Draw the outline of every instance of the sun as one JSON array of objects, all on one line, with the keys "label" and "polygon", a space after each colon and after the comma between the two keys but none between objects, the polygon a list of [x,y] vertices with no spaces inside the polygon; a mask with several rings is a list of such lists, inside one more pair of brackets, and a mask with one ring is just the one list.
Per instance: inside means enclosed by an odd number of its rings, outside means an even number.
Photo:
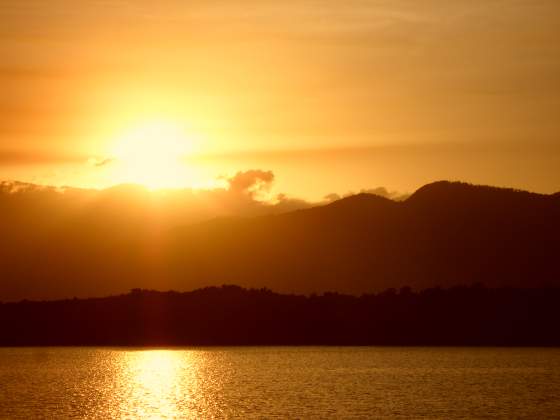
[{"label": "sun", "polygon": [[193,182],[184,158],[193,152],[194,144],[193,138],[188,136],[180,125],[166,121],[150,121],[138,125],[118,137],[114,143],[112,153],[115,163],[115,177],[118,182],[141,184],[151,189],[183,187]]}]

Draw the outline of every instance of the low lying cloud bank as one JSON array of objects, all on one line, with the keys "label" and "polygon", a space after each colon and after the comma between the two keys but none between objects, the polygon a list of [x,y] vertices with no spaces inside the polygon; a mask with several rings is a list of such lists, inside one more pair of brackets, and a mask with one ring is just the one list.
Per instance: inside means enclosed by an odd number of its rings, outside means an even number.
[{"label": "low lying cloud bank", "polygon": [[[55,219],[70,214],[76,216],[94,212],[99,220],[113,215],[116,219],[127,218],[156,218],[161,226],[173,226],[199,222],[218,217],[243,217],[282,213],[329,203],[354,194],[352,192],[340,195],[335,193],[327,195],[322,201],[312,202],[282,194],[272,194],[271,191],[275,178],[274,172],[257,169],[237,172],[234,176],[224,178],[226,186],[222,188],[208,189],[165,189],[153,191],[138,185],[124,184],[101,190],[70,187],[56,187],[13,181],[0,181],[0,201],[3,205],[4,212],[8,209],[14,209],[14,214],[39,220],[47,217]],[[358,191],[398,200],[406,197],[379,186],[379,188]]]}]

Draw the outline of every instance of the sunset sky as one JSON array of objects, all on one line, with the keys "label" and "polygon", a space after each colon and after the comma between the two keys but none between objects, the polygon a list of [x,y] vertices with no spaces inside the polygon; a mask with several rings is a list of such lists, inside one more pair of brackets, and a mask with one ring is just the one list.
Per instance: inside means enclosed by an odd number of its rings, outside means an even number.
[{"label": "sunset sky", "polygon": [[153,187],[212,188],[236,172],[257,169],[275,173],[275,191],[315,201],[332,192],[343,193],[380,186],[405,193],[433,180],[446,179],[513,187],[548,193],[560,190],[560,4],[557,0],[523,1],[472,0],[378,1],[348,0],[250,1],[110,0],[2,0],[0,12],[0,179],[55,185],[102,188],[122,183],[138,183]]}]

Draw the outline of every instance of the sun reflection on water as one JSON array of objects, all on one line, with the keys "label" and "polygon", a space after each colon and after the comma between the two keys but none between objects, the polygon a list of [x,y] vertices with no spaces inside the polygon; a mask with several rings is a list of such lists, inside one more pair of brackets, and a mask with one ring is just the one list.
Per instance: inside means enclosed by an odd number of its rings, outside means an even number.
[{"label": "sun reflection on water", "polygon": [[163,418],[189,417],[196,414],[192,412],[194,408],[198,384],[197,376],[200,360],[191,352],[167,350],[149,350],[147,351],[130,351],[122,354],[121,365],[122,380],[121,385],[127,397],[121,399],[122,405],[118,411],[126,417],[158,419]]},{"label": "sun reflection on water", "polygon": [[350,348],[342,347],[291,348],[258,347],[254,348],[211,348],[152,350],[113,348],[0,348],[0,419],[27,418],[66,419],[72,418],[101,419],[152,419],[173,418],[190,419],[229,418],[438,418],[454,419],[494,417],[503,418],[550,418],[552,413],[560,413],[560,353],[559,349],[525,348],[392,348],[380,347]]}]

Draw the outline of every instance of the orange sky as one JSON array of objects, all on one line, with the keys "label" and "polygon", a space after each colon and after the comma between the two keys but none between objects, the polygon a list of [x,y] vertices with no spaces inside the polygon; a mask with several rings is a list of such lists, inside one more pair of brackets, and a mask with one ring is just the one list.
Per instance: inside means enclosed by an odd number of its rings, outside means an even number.
[{"label": "orange sky", "polygon": [[136,182],[154,186],[213,186],[219,176],[249,169],[273,170],[276,182],[275,191],[316,200],[331,192],[343,193],[382,185],[406,193],[427,182],[443,178],[551,192],[560,190],[560,3],[556,1],[432,0],[422,1],[243,1],[51,0],[3,0],[0,15],[0,177],[47,184],[104,187],[123,182]]}]

